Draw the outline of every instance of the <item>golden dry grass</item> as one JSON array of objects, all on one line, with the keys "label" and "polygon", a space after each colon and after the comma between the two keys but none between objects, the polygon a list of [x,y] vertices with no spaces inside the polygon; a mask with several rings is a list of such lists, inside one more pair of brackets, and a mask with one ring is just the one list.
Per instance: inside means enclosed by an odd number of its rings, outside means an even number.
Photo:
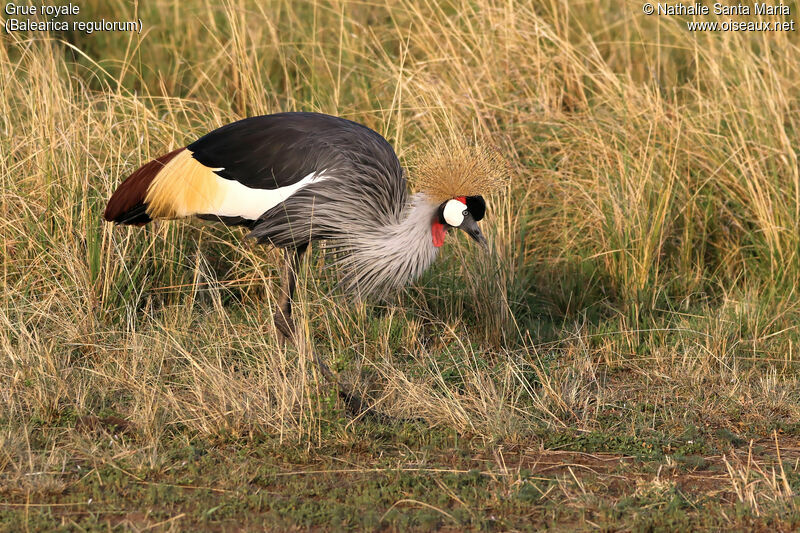
[{"label": "golden dry grass", "polygon": [[[445,480],[417,494],[374,499],[381,521],[351,525],[425,529],[427,522],[403,522],[398,512],[410,505],[452,527],[488,527],[500,512],[501,526],[623,527],[789,528],[797,524],[798,464],[785,461],[800,438],[797,367],[800,265],[800,172],[796,153],[800,128],[800,44],[796,33],[689,33],[679,18],[644,17],[638,2],[351,1],[154,1],[138,7],[143,34],[6,34],[0,38],[0,252],[2,256],[0,334],[0,493],[11,505],[0,516],[8,526],[70,524],[68,514],[34,523],[12,505],[78,501],[88,489],[79,465],[101,479],[188,484],[190,479],[238,494],[258,485],[258,466],[234,455],[254,453],[265,439],[283,446],[279,462],[310,465],[332,447],[362,467],[385,466],[369,442],[383,431],[404,434],[403,424],[375,430],[376,422],[348,419],[309,361],[314,348],[387,415],[420,419],[425,431],[384,441],[403,450],[396,461],[434,467],[459,438],[492,458],[479,470],[492,479],[485,499],[470,500]],[[509,187],[491,197],[485,221],[493,255],[482,257],[466,242],[451,242],[433,272],[382,308],[350,304],[329,290],[335,283],[316,254],[304,265],[298,310],[305,340],[298,350],[280,348],[271,327],[279,253],[244,242],[239,231],[198,222],[162,223],[144,229],[114,228],[100,220],[105,201],[122,178],[142,164],[242,116],[297,109],[334,113],[364,123],[387,137],[405,163],[415,151],[442,138],[483,139],[497,147],[510,166]],[[505,465],[502,447],[637,457],[645,464],[622,470],[628,485],[561,468],[546,482]],[[222,466],[237,471],[225,480],[208,473],[183,474],[173,450],[209,444]],[[175,528],[216,520],[178,506],[165,510],[155,498],[153,519],[130,515],[121,526]],[[82,5],[82,18],[133,19],[132,4],[91,0]],[[132,435],[113,443],[115,432],[79,422],[110,417],[130,423]],[[329,515],[308,521],[290,513],[289,525],[330,526]],[[715,486],[684,484],[694,468]],[[738,440],[766,443],[748,455]],[[706,458],[708,469],[681,462],[686,457]],[[646,473],[663,467],[673,481]],[[73,521],[90,527],[85,509]],[[514,500],[530,488],[532,500]],[[118,496],[129,513],[137,506]],[[442,503],[423,499],[441,492]],[[350,446],[368,451],[349,457]]]}]

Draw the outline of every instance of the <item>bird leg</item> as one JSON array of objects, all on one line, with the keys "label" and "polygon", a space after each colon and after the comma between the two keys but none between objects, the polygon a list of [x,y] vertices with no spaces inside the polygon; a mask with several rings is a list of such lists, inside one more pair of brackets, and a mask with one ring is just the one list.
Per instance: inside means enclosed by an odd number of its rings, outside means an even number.
[{"label": "bird leg", "polygon": [[[281,284],[279,301],[274,317],[274,322],[282,344],[289,342],[296,345],[295,333],[296,329],[292,317],[292,299],[296,288],[297,274],[303,256],[308,245],[297,248],[293,251],[286,250],[286,259]],[[326,380],[337,387],[339,396],[345,404],[347,411],[355,416],[368,415],[387,422],[390,418],[376,411],[370,406],[355,392],[350,390],[342,384],[315,351],[311,348],[311,352],[314,362]]]},{"label": "bird leg", "polygon": [[[293,252],[287,249],[285,253],[286,259],[282,279],[278,304],[274,317],[274,322],[280,338],[281,344],[285,344],[288,340],[291,344],[296,344],[295,334],[296,328],[292,318],[292,299],[296,288],[297,274],[304,254],[307,248],[306,244],[297,248]],[[326,379],[335,384],[342,390],[341,386],[327,365],[312,350],[314,361]]]},{"label": "bird leg", "polygon": [[296,288],[297,274],[304,253],[305,253],[307,246],[301,246],[292,251],[287,249],[285,252],[285,265],[281,280],[280,295],[277,308],[274,317],[274,322],[282,344],[288,341],[293,342],[293,338],[295,333],[295,327],[292,317],[292,299]]}]

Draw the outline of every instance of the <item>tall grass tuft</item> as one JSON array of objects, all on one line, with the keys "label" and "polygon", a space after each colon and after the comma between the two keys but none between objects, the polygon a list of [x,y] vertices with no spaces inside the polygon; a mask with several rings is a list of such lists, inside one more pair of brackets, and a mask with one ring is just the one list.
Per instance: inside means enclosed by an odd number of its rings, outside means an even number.
[{"label": "tall grass tuft", "polygon": [[[752,416],[797,415],[796,405],[773,391],[794,382],[800,274],[800,177],[798,169],[800,70],[795,34],[689,34],[678,18],[641,17],[630,4],[599,0],[576,7],[568,2],[416,1],[386,2],[247,0],[171,2],[156,0],[136,7],[146,30],[141,34],[3,34],[0,49],[0,238],[2,258],[2,304],[0,308],[0,419],[15,426],[59,424],[71,415],[113,410],[138,425],[154,447],[167,433],[243,439],[262,432],[304,442],[321,442],[335,417],[335,401],[311,368],[308,349],[318,350],[351,383],[392,416],[411,417],[489,438],[531,436],[552,427],[592,429],[621,394],[604,373],[632,367],[645,379],[663,380],[687,399],[700,381],[726,395],[735,372],[756,400],[740,406]],[[271,326],[279,254],[242,240],[243,232],[196,221],[156,223],[144,229],[113,227],[100,221],[103,204],[123,177],[142,164],[223,124],[253,114],[302,109],[336,114],[364,123],[390,139],[404,162],[429,141],[449,136],[480,139],[498,148],[510,165],[511,183],[490,198],[486,226],[493,253],[484,257],[463,239],[451,239],[436,268],[393,301],[377,306],[353,305],[329,290],[336,282],[322,271],[323,254],[314,253],[304,267],[299,317],[304,325],[305,348],[281,349]],[[88,18],[134,16],[128,3],[89,1],[81,9]],[[770,387],[757,385],[762,368],[772,368]]]}]

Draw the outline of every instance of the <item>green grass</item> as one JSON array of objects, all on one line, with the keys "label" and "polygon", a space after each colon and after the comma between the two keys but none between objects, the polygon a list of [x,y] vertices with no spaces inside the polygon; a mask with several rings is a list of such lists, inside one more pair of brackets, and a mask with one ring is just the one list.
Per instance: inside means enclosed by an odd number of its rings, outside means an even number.
[{"label": "green grass", "polygon": [[[585,528],[596,524],[614,529],[726,527],[735,514],[737,528],[796,524],[800,517],[792,506],[780,501],[766,512],[729,499],[719,480],[728,476],[725,460],[718,455],[703,461],[672,448],[674,460],[664,463],[665,454],[652,448],[653,441],[639,441],[601,432],[516,443],[489,443],[477,436],[465,436],[448,429],[432,429],[422,422],[380,425],[367,420],[355,426],[338,417],[326,429],[325,442],[311,449],[281,442],[272,435],[256,434],[243,438],[218,438],[210,440],[182,432],[163,437],[157,458],[145,449],[134,450],[137,436],[129,431],[115,433],[100,422],[91,429],[80,425],[76,438],[73,419],[60,420],[63,425],[37,427],[39,434],[73,450],[69,468],[28,477],[11,495],[15,506],[0,513],[3,526],[14,531],[27,525],[42,529],[76,525],[89,529],[113,526],[139,528],[173,520],[181,529],[250,527],[291,528],[427,529],[441,527],[500,530],[532,528],[533,524]],[[707,443],[706,454],[715,453],[715,445],[733,454],[725,439]],[[768,451],[752,449],[754,465],[768,459]],[[30,501],[31,491],[45,497],[49,507]],[[791,491],[800,488],[800,476],[789,477]],[[765,479],[751,473],[750,484],[765,483]]]},{"label": "green grass", "polygon": [[[0,530],[370,529],[375,530],[789,530],[800,526],[800,391],[798,376],[800,249],[800,67],[797,33],[688,33],[679,17],[645,17],[640,4],[612,2],[349,2],[154,1],[141,5],[90,0],[81,4],[81,20],[143,18],[143,34],[1,34],[0,57]],[[414,157],[428,141],[457,136],[477,137],[498,147],[512,171],[509,188],[491,199],[484,223],[493,253],[484,256],[464,238],[450,238],[432,270],[389,302],[356,305],[337,293],[320,246],[303,266],[297,310],[303,341],[298,349],[279,347],[271,324],[280,254],[243,240],[243,231],[195,221],[164,222],[139,229],[110,227],[100,217],[114,186],[138,166],[223,124],[253,114],[302,109],[337,114],[365,123],[391,140],[414,182]],[[310,350],[316,350],[346,382],[368,398],[387,419],[353,418],[311,365]]]}]

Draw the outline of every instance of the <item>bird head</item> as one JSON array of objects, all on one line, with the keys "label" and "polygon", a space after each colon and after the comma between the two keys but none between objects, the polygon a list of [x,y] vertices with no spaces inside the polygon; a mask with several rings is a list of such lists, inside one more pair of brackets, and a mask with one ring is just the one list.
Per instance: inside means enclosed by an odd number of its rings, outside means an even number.
[{"label": "bird head", "polygon": [[419,160],[416,166],[415,178],[416,188],[425,194],[433,204],[438,206],[431,222],[431,233],[434,246],[439,247],[443,245],[445,233],[450,229],[456,228],[462,230],[488,251],[488,244],[478,225],[486,212],[486,203],[483,195],[499,190],[507,183],[508,173],[505,162],[497,151],[484,145],[458,139],[447,143],[439,143],[431,146]]},{"label": "bird head", "polygon": [[461,196],[447,200],[439,205],[431,225],[431,231],[434,246],[439,247],[443,245],[446,232],[452,228],[461,229],[488,252],[488,243],[477,223],[483,218],[486,210],[486,203],[481,195],[467,197]]}]

